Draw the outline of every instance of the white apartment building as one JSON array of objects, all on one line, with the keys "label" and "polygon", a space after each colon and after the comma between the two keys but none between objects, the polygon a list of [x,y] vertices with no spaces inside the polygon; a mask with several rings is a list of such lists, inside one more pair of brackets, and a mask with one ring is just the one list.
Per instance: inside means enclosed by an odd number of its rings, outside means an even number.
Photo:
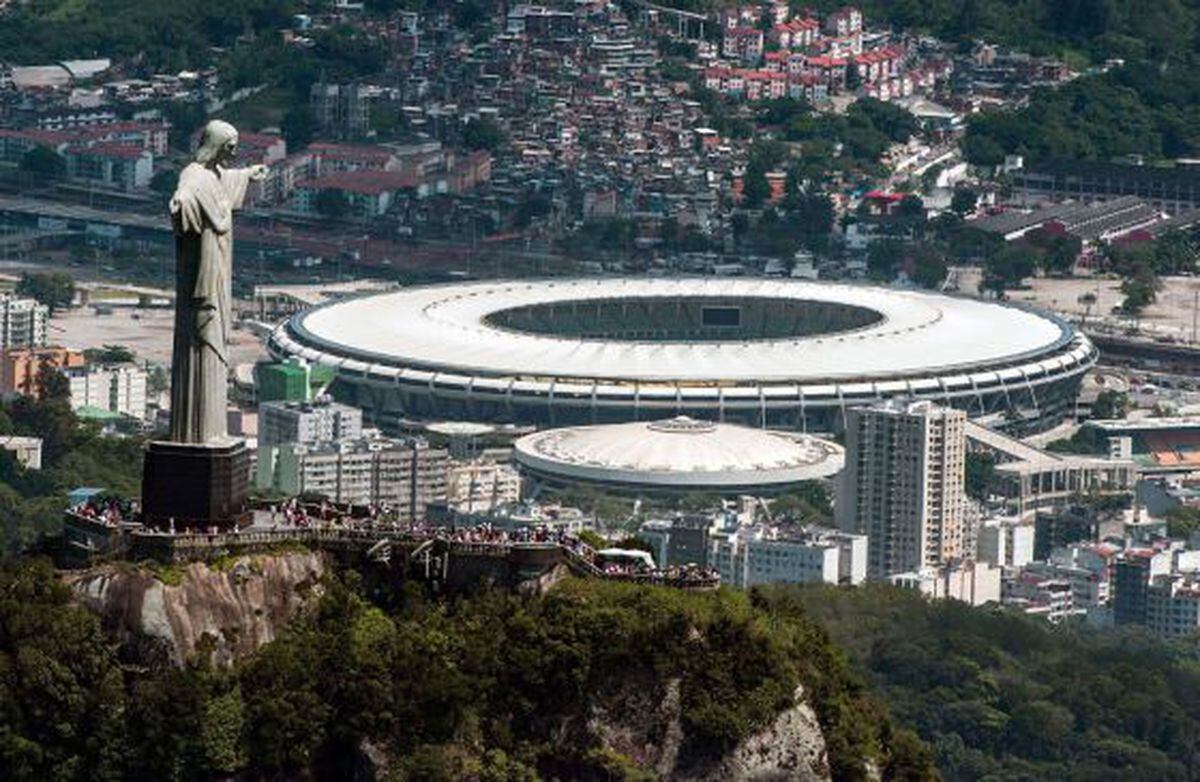
[{"label": "white apartment building", "polygon": [[145,419],[147,410],[147,372],[143,368],[133,364],[95,365],[90,364],[79,367],[70,367],[62,370],[69,382],[71,405],[76,410],[88,407],[120,414],[139,419]]},{"label": "white apartment building", "polygon": [[292,443],[259,447],[255,482],[260,489],[277,491],[289,496],[305,494],[320,495],[332,501],[363,506],[372,505],[389,508],[401,522],[424,520],[429,504],[445,502],[448,455],[445,450],[430,448],[427,442],[419,438],[391,439],[376,436],[313,444]]},{"label": "white apartment building", "polygon": [[359,438],[363,435],[362,410],[324,398],[313,402],[278,401],[262,403],[259,408],[258,425],[258,441],[260,447],[296,443],[308,445]]},{"label": "white apartment building", "polygon": [[797,535],[780,535],[777,530],[760,527],[744,527],[733,532],[713,534],[710,540],[709,566],[719,569],[723,583],[744,588],[770,583],[799,583],[860,584],[866,579],[868,542],[867,537],[809,526]]},{"label": "white apartment building", "polygon": [[927,401],[911,402],[888,401],[877,406],[848,410],[846,432],[846,466],[842,473],[835,508],[837,524],[844,531],[869,537],[868,576],[879,579],[938,566],[954,560],[973,557],[976,552],[968,550],[964,481],[966,413],[960,410],[940,407]]},{"label": "white apartment building", "polygon": [[450,508],[456,512],[470,514],[486,512],[501,506],[518,502],[520,498],[521,480],[519,472],[510,464],[484,459],[466,461],[451,460],[447,470],[446,483],[446,499]]},{"label": "white apartment building", "polygon": [[42,347],[46,345],[49,308],[30,298],[20,298],[10,295],[0,295],[0,349]]},{"label": "white apartment building", "polygon": [[1007,518],[993,518],[984,520],[978,527],[977,546],[977,559],[999,567],[1021,568],[1034,560],[1034,541],[1035,529],[1034,525]]},{"label": "white apartment building", "polygon": [[1002,569],[984,562],[954,562],[935,567],[927,567],[912,572],[893,574],[888,579],[896,586],[917,590],[932,599],[955,599],[976,607],[989,603],[1000,603],[1002,595]]}]

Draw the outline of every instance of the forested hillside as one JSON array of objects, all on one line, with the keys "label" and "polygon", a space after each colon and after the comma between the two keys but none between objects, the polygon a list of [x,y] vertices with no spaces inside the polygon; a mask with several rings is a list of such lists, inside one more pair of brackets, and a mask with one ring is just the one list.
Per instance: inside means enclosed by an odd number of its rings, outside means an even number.
[{"label": "forested hillside", "polygon": [[1200,737],[1200,663],[1193,648],[1175,647],[1142,635],[1073,627],[1056,628],[1022,616],[971,608],[953,601],[930,603],[911,592],[876,586],[851,590],[830,588],[780,588],[763,594],[769,605],[795,605],[820,624],[864,668],[897,721],[914,729],[935,748],[939,768],[949,780],[1142,780],[1158,782],[1195,779],[1197,741]]},{"label": "forested hillside", "polygon": [[250,659],[229,669],[154,670],[118,657],[93,615],[69,604],[69,594],[46,563],[28,562],[0,570],[0,766],[9,780],[207,780],[245,771],[249,778],[293,779],[312,770],[323,779],[346,779],[369,745],[399,780],[647,780],[655,778],[640,760],[617,751],[604,735],[648,736],[638,752],[666,741],[656,717],[663,703],[676,700],[681,743],[676,768],[702,770],[792,705],[798,684],[817,716],[828,750],[828,770],[838,781],[867,779],[869,763],[890,781],[933,779],[930,753],[910,732],[898,731],[822,631],[791,604],[754,607],[746,594],[728,591],[700,594],[595,581],[566,581],[542,598],[493,593],[435,602],[411,590],[400,594],[371,590],[381,603],[368,602],[355,572],[328,581],[314,613]]},{"label": "forested hillside", "polygon": [[989,112],[973,118],[962,148],[970,162],[992,166],[1003,161],[1004,154],[1023,154],[1035,159],[1058,158],[1109,160],[1119,156],[1140,155],[1148,159],[1189,157],[1200,154],[1200,78],[1193,62],[1163,66],[1146,64],[1126,66],[1104,75],[1080,79],[1061,88],[1040,90],[1033,95],[1029,107],[1013,112]]}]

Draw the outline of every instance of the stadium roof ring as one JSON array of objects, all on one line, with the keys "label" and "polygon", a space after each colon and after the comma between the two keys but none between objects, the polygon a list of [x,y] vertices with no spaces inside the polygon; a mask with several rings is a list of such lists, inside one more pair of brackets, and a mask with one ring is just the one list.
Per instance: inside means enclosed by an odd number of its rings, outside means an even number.
[{"label": "stadium roof ring", "polygon": [[276,357],[299,357],[338,369],[337,392],[365,409],[384,428],[403,420],[446,419],[562,425],[661,419],[677,415],[787,429],[838,430],[848,407],[894,397],[924,398],[964,408],[975,416],[995,414],[1035,430],[1055,425],[1072,406],[1080,379],[1096,362],[1095,346],[1068,321],[1027,307],[925,292],[865,286],[751,278],[590,278],[480,282],[419,287],[336,302],[297,314],[274,330],[267,346]]}]

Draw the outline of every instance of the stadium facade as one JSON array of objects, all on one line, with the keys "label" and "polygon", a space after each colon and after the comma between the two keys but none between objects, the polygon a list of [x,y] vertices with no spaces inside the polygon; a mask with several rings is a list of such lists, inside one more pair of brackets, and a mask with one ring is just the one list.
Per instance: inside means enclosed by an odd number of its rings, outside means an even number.
[{"label": "stadium facade", "polygon": [[966,410],[973,417],[997,415],[1029,432],[1054,426],[1071,410],[1081,378],[1097,361],[1096,347],[1068,321],[1018,305],[887,288],[771,279],[724,278],[644,279],[595,278],[488,282],[420,287],[337,302],[297,314],[273,331],[267,346],[276,357],[298,357],[337,369],[336,393],[386,430],[404,421],[446,419],[559,426],[657,420],[678,415],[785,430],[840,431],[849,408],[892,398],[927,399]]}]

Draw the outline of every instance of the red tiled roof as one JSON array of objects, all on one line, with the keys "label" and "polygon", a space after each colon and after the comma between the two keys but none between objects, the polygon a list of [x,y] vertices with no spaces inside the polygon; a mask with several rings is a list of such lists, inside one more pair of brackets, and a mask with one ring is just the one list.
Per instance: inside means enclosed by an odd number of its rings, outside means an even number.
[{"label": "red tiled roof", "polygon": [[325,142],[316,142],[309,145],[308,149],[313,155],[328,158],[377,162],[386,162],[393,157],[392,151],[382,147],[363,145],[350,145]]},{"label": "red tiled roof", "polygon": [[74,145],[67,148],[64,153],[72,155],[83,155],[97,157],[112,157],[124,159],[139,159],[147,152],[144,148],[132,145],[115,142],[105,142],[86,145]]},{"label": "red tiled roof", "polygon": [[774,25],[774,30],[781,32],[801,32],[807,30],[817,30],[821,26],[817,20],[810,18],[804,19],[794,19],[788,22]]},{"label": "red tiled roof", "polygon": [[41,144],[52,145],[71,142],[76,136],[63,131],[54,131],[35,129],[0,129],[0,138],[6,138],[27,139]]},{"label": "red tiled roof", "polygon": [[296,188],[316,190],[339,190],[368,195],[377,195],[386,192],[415,187],[421,183],[419,177],[405,173],[390,171],[354,171],[350,172],[342,172],[299,183]]},{"label": "red tiled roof", "polygon": [[816,56],[808,59],[808,65],[818,68],[829,68],[842,67],[846,66],[847,62],[846,58],[827,56]]},{"label": "red tiled roof", "polygon": [[270,134],[239,132],[239,143],[241,146],[270,147],[283,141],[281,136]]}]

